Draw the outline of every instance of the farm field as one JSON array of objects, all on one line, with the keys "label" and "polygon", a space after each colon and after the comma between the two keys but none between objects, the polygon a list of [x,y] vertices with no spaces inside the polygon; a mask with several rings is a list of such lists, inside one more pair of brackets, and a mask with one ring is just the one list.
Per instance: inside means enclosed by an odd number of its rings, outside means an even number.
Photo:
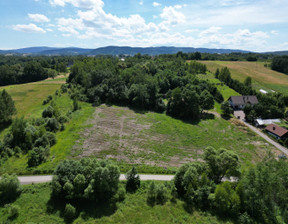
[{"label": "farm field", "polygon": [[263,89],[269,92],[273,90],[281,93],[288,94],[288,76],[282,73],[274,71],[269,68],[264,67],[264,62],[242,62],[220,61],[202,61],[200,62],[206,64],[207,68],[214,74],[217,68],[221,69],[224,67],[228,67],[231,73],[232,78],[237,79],[243,82],[249,75],[252,79],[252,87],[258,90]]},{"label": "farm field", "polygon": [[[191,212],[187,212],[183,202],[177,199],[175,203],[169,201],[162,205],[149,206],[146,202],[147,192],[147,187],[150,182],[141,182],[141,188],[134,194],[126,194],[125,201],[116,203],[114,206],[91,206],[81,209],[76,205],[78,209],[78,218],[72,223],[164,223],[181,223],[204,224],[208,223],[215,224],[234,223],[231,221],[224,221],[215,216],[212,215],[208,212],[203,212],[195,210]],[[51,206],[50,197],[51,190],[49,184],[36,184],[23,186],[23,192],[17,200],[7,206],[0,206],[0,223],[58,223],[66,223],[63,218],[64,204],[59,203],[54,207]],[[16,205],[20,207],[19,216],[13,219],[9,219],[9,206]]]},{"label": "farm field", "polygon": [[[101,159],[112,159],[121,166],[123,164],[144,164],[152,166],[168,168],[171,167],[178,167],[185,163],[195,161],[202,161],[203,149],[209,146],[220,148],[222,147],[236,152],[239,156],[243,167],[248,167],[262,159],[268,150],[278,153],[275,148],[271,146],[244,126],[240,125],[236,120],[227,121],[223,119],[215,117],[211,114],[210,119],[202,120],[198,123],[191,123],[182,121],[163,114],[150,112],[144,113],[137,113],[127,108],[123,107],[109,106],[103,105],[96,108],[93,118],[87,122],[91,125],[81,133],[81,141],[74,148],[78,157],[92,156]],[[143,170],[138,168],[139,172],[146,172]]]}]

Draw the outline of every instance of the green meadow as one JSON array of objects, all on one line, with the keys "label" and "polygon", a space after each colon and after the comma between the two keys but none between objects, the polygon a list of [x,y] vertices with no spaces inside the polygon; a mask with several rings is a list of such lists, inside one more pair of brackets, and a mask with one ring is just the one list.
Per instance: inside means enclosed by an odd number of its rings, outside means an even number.
[{"label": "green meadow", "polygon": [[[114,205],[100,206],[87,206],[83,208],[76,206],[77,210],[77,218],[71,223],[114,223],[164,223],[162,224],[171,223],[212,224],[226,224],[233,223],[232,221],[222,220],[208,212],[206,212],[195,210],[188,210],[183,202],[177,199],[176,202],[169,201],[162,205],[149,206],[146,201],[149,181],[147,182],[142,182],[139,190],[134,194],[126,194],[125,200]],[[37,184],[33,185],[23,185],[23,194],[14,202],[4,206],[0,206],[0,223],[45,223],[54,224],[66,223],[63,218],[64,204],[58,203],[57,206],[51,206],[50,195],[51,191],[50,184]],[[18,217],[14,218],[9,218],[9,207],[12,205],[16,205],[20,207],[20,211]]]},{"label": "green meadow", "polygon": [[224,67],[228,67],[231,73],[232,78],[237,79],[242,82],[248,77],[252,77],[252,87],[258,90],[263,89],[269,92],[274,91],[286,94],[288,94],[288,76],[282,73],[277,72],[265,67],[263,62],[242,62],[238,61],[234,62],[228,61],[201,61],[201,63],[204,63],[211,72],[215,73],[216,69],[218,68],[220,69]]}]

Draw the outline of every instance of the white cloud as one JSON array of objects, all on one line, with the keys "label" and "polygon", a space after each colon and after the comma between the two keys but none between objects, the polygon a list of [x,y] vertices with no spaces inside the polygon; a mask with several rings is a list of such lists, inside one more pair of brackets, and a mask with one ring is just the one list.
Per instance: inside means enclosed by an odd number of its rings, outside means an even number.
[{"label": "white cloud", "polygon": [[101,0],[49,0],[50,4],[53,6],[60,6],[64,7],[66,4],[70,4],[76,7],[80,8],[89,9],[97,7],[102,7],[104,6],[104,2]]},{"label": "white cloud", "polygon": [[176,25],[185,23],[186,19],[186,17],[183,13],[176,10],[177,9],[180,9],[181,7],[179,8],[179,5],[175,5],[177,6],[172,7],[174,6],[165,7],[160,15],[161,18],[165,20],[163,22],[159,24],[159,27],[163,30],[164,30],[168,31],[170,26],[174,26]]},{"label": "white cloud", "polygon": [[271,34],[275,35],[279,35],[279,32],[275,30],[273,30],[272,29]]},{"label": "white cloud", "polygon": [[46,15],[40,14],[28,14],[28,17],[32,20],[36,22],[48,22],[51,20],[45,16]]},{"label": "white cloud", "polygon": [[156,7],[161,5],[161,4],[157,2],[153,2],[153,6]]},{"label": "white cloud", "polygon": [[139,3],[139,5],[143,5],[144,4],[143,0],[141,0]]},{"label": "white cloud", "polygon": [[205,36],[205,35],[218,33],[222,28],[221,27],[217,27],[213,26],[214,27],[211,27],[203,31],[198,35],[201,36]]},{"label": "white cloud", "polygon": [[13,29],[17,31],[32,33],[45,33],[47,32],[43,29],[34,24],[30,23],[31,24],[18,24],[13,26]]}]

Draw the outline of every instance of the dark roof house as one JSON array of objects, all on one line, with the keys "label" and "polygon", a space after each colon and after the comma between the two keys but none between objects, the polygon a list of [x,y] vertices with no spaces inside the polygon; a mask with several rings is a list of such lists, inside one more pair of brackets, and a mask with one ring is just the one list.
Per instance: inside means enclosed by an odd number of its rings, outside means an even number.
[{"label": "dark roof house", "polygon": [[271,125],[268,125],[265,129],[268,133],[279,139],[284,139],[288,137],[288,131],[287,129],[274,124],[269,124]]},{"label": "dark roof house", "polygon": [[232,96],[228,99],[230,104],[234,109],[240,109],[244,108],[248,104],[252,106],[258,104],[258,100],[256,96]]}]

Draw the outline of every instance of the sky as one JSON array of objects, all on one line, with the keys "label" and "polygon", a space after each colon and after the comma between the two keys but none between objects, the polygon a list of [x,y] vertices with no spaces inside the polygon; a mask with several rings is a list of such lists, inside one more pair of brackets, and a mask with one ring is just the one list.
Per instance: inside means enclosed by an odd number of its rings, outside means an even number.
[{"label": "sky", "polygon": [[0,0],[0,49],[13,49],[36,46],[96,48],[107,46],[123,46],[146,47],[164,46],[239,49],[260,52],[288,50],[288,0],[180,0],[176,1],[168,0]]}]

